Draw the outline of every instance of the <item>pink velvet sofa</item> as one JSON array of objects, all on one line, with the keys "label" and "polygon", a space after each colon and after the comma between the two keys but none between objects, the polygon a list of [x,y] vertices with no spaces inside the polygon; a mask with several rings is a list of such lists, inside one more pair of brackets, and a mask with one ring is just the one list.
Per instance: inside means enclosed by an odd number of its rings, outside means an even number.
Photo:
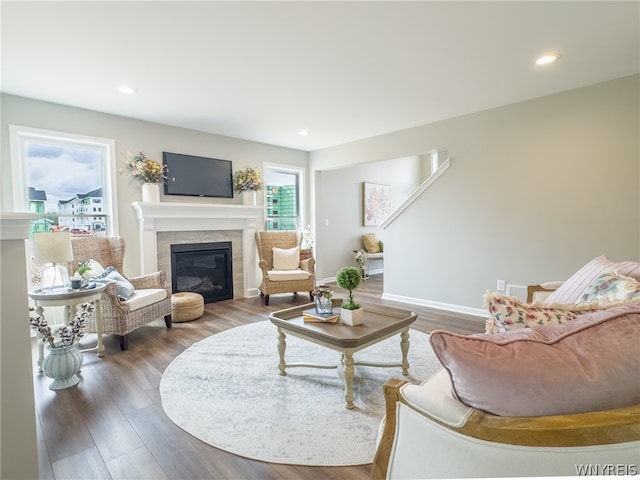
[{"label": "pink velvet sofa", "polygon": [[[501,303],[499,298],[492,296],[490,333],[465,336],[442,331],[431,332],[431,346],[444,367],[419,386],[392,378],[384,387],[387,411],[380,430],[372,477],[377,479],[480,478],[598,475],[636,475],[640,466],[640,264],[636,262],[615,262],[602,255],[588,263],[541,302],[532,304]],[[535,325],[525,325],[527,321],[540,322]]]}]

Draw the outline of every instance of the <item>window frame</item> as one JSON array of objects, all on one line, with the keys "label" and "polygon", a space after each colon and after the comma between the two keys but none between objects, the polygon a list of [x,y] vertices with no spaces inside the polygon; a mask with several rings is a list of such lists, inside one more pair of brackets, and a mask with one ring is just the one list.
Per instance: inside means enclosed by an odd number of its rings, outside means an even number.
[{"label": "window frame", "polygon": [[263,163],[264,177],[264,182],[265,188],[263,189],[264,219],[264,229],[268,231],[268,217],[267,212],[266,189],[267,182],[266,179],[268,170],[275,173],[282,173],[296,175],[298,179],[297,193],[298,213],[298,221],[299,219],[298,231],[304,231],[306,223],[306,213],[305,190],[306,182],[305,173],[305,169],[306,168],[274,163]]},{"label": "window frame", "polygon": [[13,212],[29,211],[28,160],[26,156],[25,144],[30,141],[52,141],[56,143],[78,146],[90,146],[101,150],[103,159],[101,163],[102,171],[103,206],[107,208],[106,216],[107,230],[111,236],[119,236],[119,231],[118,227],[117,192],[115,141],[111,139],[70,133],[15,125],[9,125],[10,141],[10,151],[13,187]]}]

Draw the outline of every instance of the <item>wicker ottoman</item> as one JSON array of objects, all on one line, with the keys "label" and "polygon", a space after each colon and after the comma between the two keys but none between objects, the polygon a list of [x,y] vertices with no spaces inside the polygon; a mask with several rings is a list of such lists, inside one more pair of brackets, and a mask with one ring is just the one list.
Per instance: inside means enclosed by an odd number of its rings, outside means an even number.
[{"label": "wicker ottoman", "polygon": [[185,322],[197,319],[203,315],[204,309],[204,297],[198,293],[186,292],[180,292],[171,295],[172,322]]}]

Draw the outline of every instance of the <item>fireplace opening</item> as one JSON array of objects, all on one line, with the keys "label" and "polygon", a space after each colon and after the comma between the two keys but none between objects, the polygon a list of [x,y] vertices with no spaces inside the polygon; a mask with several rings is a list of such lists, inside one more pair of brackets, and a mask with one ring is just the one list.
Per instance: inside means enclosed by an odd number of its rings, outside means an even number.
[{"label": "fireplace opening", "polygon": [[232,252],[232,242],[212,242],[211,243],[179,244],[170,246],[171,254],[171,268],[172,292],[195,292],[203,295],[205,304],[234,298],[233,297]]}]

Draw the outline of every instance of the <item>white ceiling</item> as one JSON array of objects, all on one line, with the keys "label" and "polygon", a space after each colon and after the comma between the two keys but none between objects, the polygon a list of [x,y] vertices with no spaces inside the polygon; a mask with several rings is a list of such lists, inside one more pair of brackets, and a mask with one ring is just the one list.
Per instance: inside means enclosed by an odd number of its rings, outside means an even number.
[{"label": "white ceiling", "polygon": [[[16,2],[2,1],[2,65],[1,92],[207,132],[310,151],[638,73],[640,69],[640,1],[536,2],[379,2],[268,2],[159,1],[127,2]],[[541,68],[534,65],[535,56],[554,50],[563,55],[558,63]],[[139,93],[127,96],[118,92],[118,87],[127,84]],[[306,136],[297,135],[302,128],[311,132]]]}]

